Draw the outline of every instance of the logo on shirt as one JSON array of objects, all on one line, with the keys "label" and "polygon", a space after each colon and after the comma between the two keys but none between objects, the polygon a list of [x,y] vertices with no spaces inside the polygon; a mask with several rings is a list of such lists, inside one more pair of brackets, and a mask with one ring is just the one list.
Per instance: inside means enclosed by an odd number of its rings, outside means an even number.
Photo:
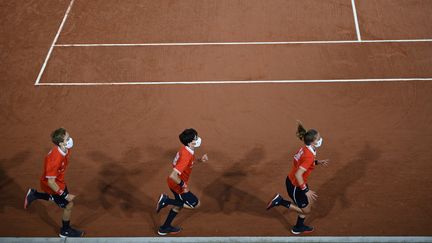
[{"label": "logo on shirt", "polygon": [[173,162],[172,162],[174,166],[176,165],[178,160],[180,156],[179,152],[178,151],[174,159],[173,158]]},{"label": "logo on shirt", "polygon": [[300,149],[298,153],[294,155],[294,159],[297,161],[299,161],[304,152],[303,149]]}]

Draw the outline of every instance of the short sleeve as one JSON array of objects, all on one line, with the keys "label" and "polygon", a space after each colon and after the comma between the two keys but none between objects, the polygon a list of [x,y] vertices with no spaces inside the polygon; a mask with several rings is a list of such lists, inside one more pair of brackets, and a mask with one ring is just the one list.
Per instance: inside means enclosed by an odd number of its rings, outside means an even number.
[{"label": "short sleeve", "polygon": [[177,173],[182,174],[185,169],[186,169],[189,164],[190,158],[187,154],[180,152],[179,157],[176,164],[174,168],[177,172]]},{"label": "short sleeve", "polygon": [[47,159],[46,167],[45,170],[45,174],[46,178],[56,178],[58,174],[58,170],[60,166],[61,162],[61,158],[58,156],[49,156]]},{"label": "short sleeve", "polygon": [[307,170],[313,165],[314,161],[314,157],[312,156],[302,156],[302,158],[300,160],[299,167],[301,167]]}]

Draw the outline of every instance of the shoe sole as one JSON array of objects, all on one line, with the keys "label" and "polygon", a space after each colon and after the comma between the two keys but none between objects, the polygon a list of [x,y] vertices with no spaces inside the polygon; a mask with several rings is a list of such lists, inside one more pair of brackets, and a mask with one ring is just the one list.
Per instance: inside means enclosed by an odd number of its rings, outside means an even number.
[{"label": "shoe sole", "polygon": [[181,230],[177,232],[171,232],[167,233],[158,231],[158,233],[157,231],[158,235],[162,236],[171,235],[175,235],[181,232]]},{"label": "shoe sole", "polygon": [[156,210],[157,213],[159,213],[161,209],[160,207],[159,209],[159,205],[161,201],[164,196],[164,194],[161,194],[161,195],[157,203]]},{"label": "shoe sole", "polygon": [[276,194],[272,200],[271,199],[267,206],[267,210],[270,210],[268,209],[272,208],[272,203],[279,195],[280,197],[280,194]]},{"label": "shoe sole", "polygon": [[24,204],[24,209],[27,209],[28,205],[28,199],[27,199],[29,194],[31,193],[31,189],[29,189],[25,197]]},{"label": "shoe sole", "polygon": [[68,237],[72,238],[76,238],[83,237],[85,234],[85,232],[82,232],[81,236],[77,237],[65,236],[61,234],[59,234],[59,237],[62,238],[68,238]]},{"label": "shoe sole", "polygon": [[315,230],[300,232],[298,232],[291,230],[291,233],[295,235],[299,235],[303,233],[304,234],[308,234],[313,232]]}]

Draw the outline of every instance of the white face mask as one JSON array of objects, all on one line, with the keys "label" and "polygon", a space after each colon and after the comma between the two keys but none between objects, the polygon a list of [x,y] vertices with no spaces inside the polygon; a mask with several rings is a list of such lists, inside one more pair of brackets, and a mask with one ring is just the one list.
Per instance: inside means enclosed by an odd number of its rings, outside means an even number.
[{"label": "white face mask", "polygon": [[318,148],[319,147],[322,145],[323,139],[322,137],[317,141],[315,141],[317,142],[313,145]]},{"label": "white face mask", "polygon": [[69,139],[68,139],[66,144],[65,147],[65,148],[70,149],[73,147],[73,140],[70,136]]},{"label": "white face mask", "polygon": [[194,148],[195,147],[196,148],[200,147],[200,146],[202,142],[202,140],[199,136],[198,138],[195,142]]}]

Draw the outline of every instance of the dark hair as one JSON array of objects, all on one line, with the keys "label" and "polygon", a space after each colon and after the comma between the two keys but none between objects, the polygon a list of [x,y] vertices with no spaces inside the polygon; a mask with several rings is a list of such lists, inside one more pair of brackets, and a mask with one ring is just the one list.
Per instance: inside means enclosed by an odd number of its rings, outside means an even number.
[{"label": "dark hair", "polygon": [[59,128],[57,129],[51,133],[51,139],[54,144],[58,146],[59,146],[60,143],[64,142],[64,138],[66,134],[66,130],[63,128]]},{"label": "dark hair", "polygon": [[309,129],[307,132],[306,130],[300,122],[299,121],[296,134],[299,139],[303,141],[307,145],[311,145],[314,140],[315,140],[316,136],[318,133],[319,132],[314,129]]},{"label": "dark hair", "polygon": [[198,134],[196,130],[192,128],[188,128],[190,129],[185,129],[179,136],[179,138],[182,144],[186,146],[193,141]]}]

